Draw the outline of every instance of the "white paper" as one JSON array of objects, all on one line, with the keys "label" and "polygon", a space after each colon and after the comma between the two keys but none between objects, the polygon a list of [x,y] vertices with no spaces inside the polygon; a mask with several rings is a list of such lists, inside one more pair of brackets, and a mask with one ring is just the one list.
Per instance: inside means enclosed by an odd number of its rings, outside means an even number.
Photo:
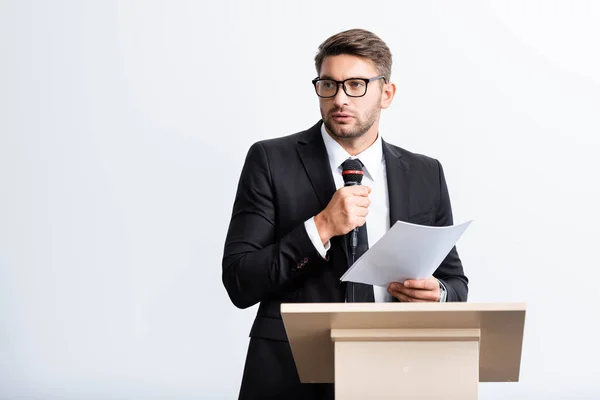
[{"label": "white paper", "polygon": [[380,240],[376,243],[355,262],[341,278],[342,281],[356,282],[386,287],[393,282],[402,282],[408,279],[422,279],[430,277],[445,258],[472,221],[453,226],[437,227],[418,225],[401,221],[397,221]]}]

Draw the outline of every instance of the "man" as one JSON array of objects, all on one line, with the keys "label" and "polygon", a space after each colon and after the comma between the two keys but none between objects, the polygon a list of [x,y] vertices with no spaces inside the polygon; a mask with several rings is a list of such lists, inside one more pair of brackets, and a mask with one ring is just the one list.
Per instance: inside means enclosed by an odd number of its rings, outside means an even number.
[{"label": "man", "polygon": [[[385,288],[339,282],[350,263],[347,234],[357,227],[363,251],[382,237],[395,221],[400,220],[426,225],[444,226],[453,224],[450,201],[442,168],[437,160],[410,152],[383,141],[379,131],[380,112],[390,106],[397,88],[390,80],[392,57],[387,45],[373,33],[359,29],[342,32],[329,38],[320,47],[315,60],[318,77],[312,82],[319,98],[322,121],[305,131],[288,136],[256,143],[250,148],[241,175],[225,245],[223,261],[223,283],[233,303],[241,309],[261,303],[250,334],[250,341],[239,399],[333,399],[333,384],[300,384],[280,313],[281,302],[416,301],[467,301],[468,285],[457,251],[453,248],[431,278],[394,283]],[[341,174],[351,163],[362,168],[364,176],[361,186],[345,186]]]}]

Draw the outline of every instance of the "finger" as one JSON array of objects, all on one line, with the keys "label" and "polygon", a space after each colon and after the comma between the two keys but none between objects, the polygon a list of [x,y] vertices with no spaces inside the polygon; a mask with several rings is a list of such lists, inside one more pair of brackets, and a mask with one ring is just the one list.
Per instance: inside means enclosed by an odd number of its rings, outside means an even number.
[{"label": "finger", "polygon": [[367,196],[370,194],[371,190],[372,189],[368,186],[364,185],[357,185],[353,186],[349,186],[350,190],[349,191],[353,194],[357,196]]},{"label": "finger", "polygon": [[437,290],[415,290],[407,295],[411,297],[415,299],[426,301],[435,302],[439,301],[440,297],[439,289]]},{"label": "finger", "polygon": [[434,278],[426,278],[428,279],[412,280],[407,280],[404,282],[404,286],[409,288],[429,290],[433,290],[440,287],[439,286],[438,280]]},{"label": "finger", "polygon": [[417,289],[407,288],[403,285],[399,283],[391,284],[389,290],[390,290],[396,293],[400,293],[411,298],[416,300],[429,301],[439,301],[440,297],[439,286],[435,289],[431,290],[423,289]]},{"label": "finger", "polygon": [[371,203],[371,200],[367,197],[357,196],[352,200],[354,200],[354,204],[360,207],[369,207]]},{"label": "finger", "polygon": [[401,302],[411,302],[412,300],[411,298],[401,293],[397,292],[392,292],[391,295],[398,299]]},{"label": "finger", "polygon": [[417,299],[413,298],[404,294],[405,293],[391,291],[390,294],[396,298],[401,302],[424,302],[427,300]]},{"label": "finger", "polygon": [[395,290],[393,284],[390,284],[387,289],[388,293],[402,302],[409,302],[410,300],[409,296],[397,290]]},{"label": "finger", "polygon": [[354,212],[354,216],[355,215],[359,217],[366,217],[369,213],[369,208],[365,207],[356,207]]}]

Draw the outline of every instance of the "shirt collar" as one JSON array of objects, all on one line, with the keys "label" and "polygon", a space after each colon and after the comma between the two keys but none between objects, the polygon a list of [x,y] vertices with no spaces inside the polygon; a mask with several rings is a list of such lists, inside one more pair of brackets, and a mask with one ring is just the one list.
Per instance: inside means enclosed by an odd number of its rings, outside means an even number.
[{"label": "shirt collar", "polygon": [[355,156],[351,156],[347,151],[328,134],[323,123],[321,126],[321,134],[328,154],[330,166],[333,171],[341,171],[341,164],[349,158],[359,158],[364,165],[365,173],[374,181],[381,167],[383,158],[382,140],[380,134],[378,134],[376,141],[369,147],[362,152]]}]

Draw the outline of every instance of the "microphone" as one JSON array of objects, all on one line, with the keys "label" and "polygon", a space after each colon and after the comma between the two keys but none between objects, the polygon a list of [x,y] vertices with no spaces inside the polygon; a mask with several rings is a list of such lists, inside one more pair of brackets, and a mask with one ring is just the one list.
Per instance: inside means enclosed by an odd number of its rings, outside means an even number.
[{"label": "microphone", "polygon": [[[363,170],[362,172],[363,165],[361,161],[357,159],[347,159],[342,165],[342,175],[344,182],[345,186],[350,186],[361,185],[363,177]],[[351,233],[351,238],[350,247],[352,259],[352,263],[354,263],[355,259],[358,237],[358,227],[355,227]]]}]

